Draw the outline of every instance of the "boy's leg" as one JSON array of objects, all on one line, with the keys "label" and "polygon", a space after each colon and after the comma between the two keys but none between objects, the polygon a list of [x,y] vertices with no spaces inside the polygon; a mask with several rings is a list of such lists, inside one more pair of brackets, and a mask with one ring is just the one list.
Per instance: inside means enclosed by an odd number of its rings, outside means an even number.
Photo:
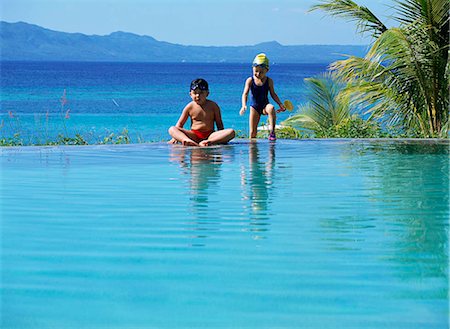
[{"label": "boy's leg", "polygon": [[209,136],[207,140],[204,140],[199,143],[200,146],[207,146],[215,144],[224,144],[228,142],[235,137],[235,131],[232,129],[228,128],[228,129],[219,130],[214,132]]},{"label": "boy's leg", "polygon": [[250,107],[249,120],[249,134],[250,138],[256,138],[257,134],[257,129],[260,119],[260,115],[257,110],[252,107]]},{"label": "boy's leg", "polygon": [[196,136],[191,132],[182,128],[176,127],[177,126],[173,126],[169,128],[169,134],[175,139],[180,142],[184,145],[194,146],[198,146],[198,143],[194,141],[194,140]]},{"label": "boy's leg", "polygon": [[263,114],[267,114],[269,119],[269,122],[270,132],[273,133],[275,132],[276,120],[276,112],[274,106],[271,104],[267,104],[263,111]]}]

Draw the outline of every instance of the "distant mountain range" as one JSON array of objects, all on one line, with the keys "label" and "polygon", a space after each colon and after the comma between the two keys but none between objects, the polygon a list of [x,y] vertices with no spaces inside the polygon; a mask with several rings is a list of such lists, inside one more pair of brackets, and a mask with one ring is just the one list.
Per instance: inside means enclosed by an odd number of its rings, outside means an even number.
[{"label": "distant mountain range", "polygon": [[0,21],[0,39],[1,59],[9,61],[99,61],[124,62],[230,62],[245,63],[251,61],[258,52],[266,52],[272,61],[282,63],[329,63],[349,55],[363,56],[366,50],[366,46],[356,45],[308,45],[284,46],[275,41],[248,46],[189,46],[159,41],[149,36],[143,36],[119,31],[104,36],[59,32],[23,22],[11,23]]}]

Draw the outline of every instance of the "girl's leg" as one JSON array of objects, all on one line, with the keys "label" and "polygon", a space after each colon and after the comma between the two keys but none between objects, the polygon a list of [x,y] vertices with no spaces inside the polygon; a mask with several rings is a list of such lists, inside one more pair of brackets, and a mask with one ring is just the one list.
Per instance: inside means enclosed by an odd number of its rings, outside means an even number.
[{"label": "girl's leg", "polygon": [[257,110],[256,110],[252,107],[250,107],[249,120],[249,132],[250,138],[256,138],[257,134],[257,129],[260,119],[260,115]]},{"label": "girl's leg", "polygon": [[263,114],[267,114],[269,119],[269,122],[270,132],[273,133],[275,132],[276,120],[276,112],[274,107],[272,104],[268,104],[263,111]]}]

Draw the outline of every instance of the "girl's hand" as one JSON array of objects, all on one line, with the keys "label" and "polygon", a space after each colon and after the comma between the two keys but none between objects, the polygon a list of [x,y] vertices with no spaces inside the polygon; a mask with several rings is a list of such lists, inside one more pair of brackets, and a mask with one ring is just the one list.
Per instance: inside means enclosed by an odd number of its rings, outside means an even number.
[{"label": "girl's hand", "polygon": [[280,107],[276,112],[278,113],[286,111],[286,109],[282,103],[280,106]]},{"label": "girl's hand", "polygon": [[244,114],[247,109],[247,106],[242,106],[239,113],[241,116]]}]

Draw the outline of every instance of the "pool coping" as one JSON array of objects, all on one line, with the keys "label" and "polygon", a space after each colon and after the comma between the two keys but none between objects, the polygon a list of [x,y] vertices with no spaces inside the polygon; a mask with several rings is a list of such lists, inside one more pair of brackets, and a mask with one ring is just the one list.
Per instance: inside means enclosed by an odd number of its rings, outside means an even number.
[{"label": "pool coping", "polygon": [[[275,142],[272,142],[265,139],[258,139],[252,140],[244,138],[238,138],[232,140],[227,146],[248,144],[257,142],[262,144],[267,143],[297,144],[306,143],[320,143],[324,142],[329,143],[384,143],[388,144],[407,143],[430,144],[449,145],[450,148],[450,139],[436,138],[313,138],[291,139],[279,139]],[[3,150],[24,150],[55,149],[73,149],[108,148],[106,149],[115,148],[154,147],[168,146],[183,147],[181,144],[170,144],[165,141],[161,141],[157,142],[136,143],[124,144],[100,144],[78,145],[35,145],[13,146],[0,146],[0,155]],[[218,147],[216,145],[209,147]],[[190,148],[193,146],[187,146]]]}]

